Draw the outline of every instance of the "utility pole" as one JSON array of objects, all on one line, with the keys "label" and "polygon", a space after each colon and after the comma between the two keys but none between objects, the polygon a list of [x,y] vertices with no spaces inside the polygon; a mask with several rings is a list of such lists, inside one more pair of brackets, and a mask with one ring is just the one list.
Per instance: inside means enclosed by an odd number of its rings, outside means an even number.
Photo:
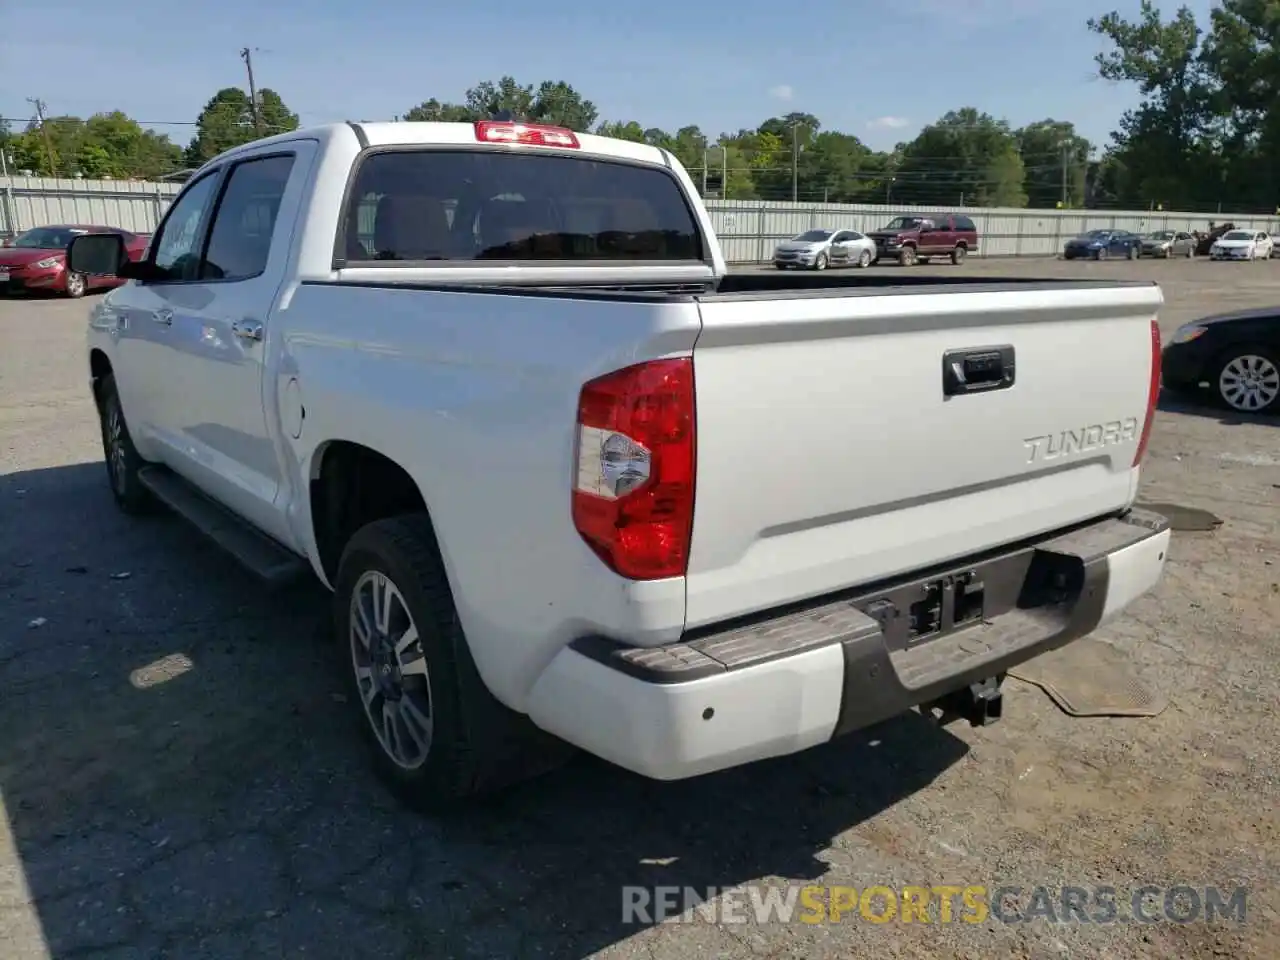
[{"label": "utility pole", "polygon": [[251,110],[255,131],[258,137],[262,137],[263,133],[258,101],[252,65],[250,48],[244,46],[239,53],[246,65],[251,103]]},{"label": "utility pole", "polygon": [[1061,189],[1061,205],[1065,210],[1068,206],[1068,174],[1069,152],[1070,146],[1069,141],[1065,141],[1061,144],[1062,156]]},{"label": "utility pole", "polygon": [[792,203],[796,202],[798,198],[798,128],[799,124],[798,121],[792,124],[793,155],[792,172]]},{"label": "utility pole", "polygon": [[27,98],[27,102],[34,105],[47,155],[51,177],[56,177],[57,173],[55,157],[49,133],[47,128],[45,114],[46,105],[37,98]]}]

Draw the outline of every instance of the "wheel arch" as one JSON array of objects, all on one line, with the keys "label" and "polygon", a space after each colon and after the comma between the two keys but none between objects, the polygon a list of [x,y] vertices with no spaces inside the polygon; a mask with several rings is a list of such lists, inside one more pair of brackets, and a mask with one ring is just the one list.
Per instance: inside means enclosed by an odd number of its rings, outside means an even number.
[{"label": "wheel arch", "polygon": [[420,513],[431,519],[427,499],[410,470],[392,457],[366,444],[341,438],[332,438],[317,445],[309,459],[307,481],[310,516],[310,531],[319,566],[330,586],[335,582],[338,564],[345,546],[355,532],[367,523],[401,514]]},{"label": "wheel arch", "polygon": [[100,389],[102,381],[105,377],[113,374],[113,367],[109,358],[105,351],[98,347],[94,347],[90,351],[89,357],[90,379],[91,388],[95,402],[100,402]]}]

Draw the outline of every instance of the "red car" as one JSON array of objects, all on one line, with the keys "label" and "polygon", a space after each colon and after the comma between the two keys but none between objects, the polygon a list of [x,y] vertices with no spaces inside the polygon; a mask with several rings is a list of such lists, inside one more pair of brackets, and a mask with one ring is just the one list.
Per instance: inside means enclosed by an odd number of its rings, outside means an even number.
[{"label": "red car", "polygon": [[99,276],[93,277],[68,273],[65,268],[66,249],[74,236],[86,233],[118,233],[124,240],[130,259],[141,260],[151,237],[112,227],[88,225],[51,225],[32,228],[0,247],[0,293],[10,293],[48,291],[60,293],[73,298],[82,296],[90,287],[112,287],[121,285],[124,281],[116,277]]}]

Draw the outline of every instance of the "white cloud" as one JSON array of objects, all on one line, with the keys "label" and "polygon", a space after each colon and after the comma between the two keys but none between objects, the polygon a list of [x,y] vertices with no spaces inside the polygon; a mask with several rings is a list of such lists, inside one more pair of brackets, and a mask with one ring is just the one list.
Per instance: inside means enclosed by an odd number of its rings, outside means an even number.
[{"label": "white cloud", "polygon": [[901,129],[907,127],[910,122],[907,118],[895,116],[883,116],[867,122],[868,127],[874,129]]},{"label": "white cloud", "polygon": [[783,84],[770,88],[769,92],[770,96],[778,100],[785,101],[789,101],[793,99],[794,91],[790,85]]}]

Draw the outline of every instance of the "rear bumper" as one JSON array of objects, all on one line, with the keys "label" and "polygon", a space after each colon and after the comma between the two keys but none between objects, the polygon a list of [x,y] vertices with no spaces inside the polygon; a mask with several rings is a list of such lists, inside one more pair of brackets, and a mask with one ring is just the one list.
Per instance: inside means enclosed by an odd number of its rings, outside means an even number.
[{"label": "rear bumper", "polygon": [[[688,637],[680,643],[658,648],[630,648],[599,638],[585,638],[561,650],[536,682],[529,700],[530,717],[536,724],[589,752],[650,778],[678,779],[802,750],[934,701],[1088,634],[1113,618],[1160,580],[1171,534],[1166,519],[1155,514],[1136,510],[1044,539],[914,577]],[[913,605],[925,596],[927,588],[941,599],[940,631],[922,642],[908,640]],[[982,614],[958,627],[952,623],[957,598],[982,591]]]}]

